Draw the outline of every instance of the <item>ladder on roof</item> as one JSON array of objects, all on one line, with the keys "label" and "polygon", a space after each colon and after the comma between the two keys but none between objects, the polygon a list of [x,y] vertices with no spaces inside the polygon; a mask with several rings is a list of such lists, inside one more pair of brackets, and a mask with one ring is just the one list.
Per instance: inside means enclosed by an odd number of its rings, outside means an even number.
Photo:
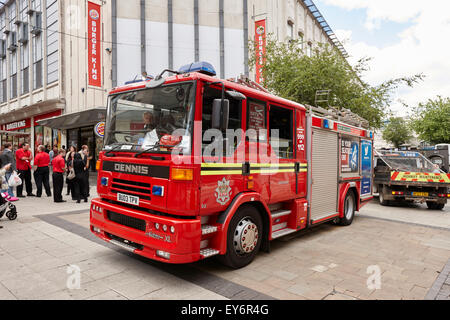
[{"label": "ladder on roof", "polygon": [[321,103],[326,103],[326,106],[330,107],[329,104],[329,96],[331,92],[331,90],[318,90],[316,91],[315,100],[315,104],[316,106],[320,106]]},{"label": "ladder on roof", "polygon": [[239,77],[227,79],[227,81],[233,82],[236,83],[261,91],[265,93],[271,94],[272,93],[261,85],[245,76],[246,75],[241,74]]},{"label": "ladder on roof", "polygon": [[344,108],[339,108],[330,106],[326,109],[321,107],[314,107],[308,105],[309,110],[311,114],[315,114],[328,119],[340,121],[348,124],[367,129],[371,128],[370,127],[369,121],[354,113],[348,109]]},{"label": "ladder on roof", "polygon": [[[329,106],[329,95],[331,92],[331,90],[316,90],[316,96],[315,103],[316,105],[321,102],[326,102],[328,109],[319,106],[315,107],[307,105],[310,111],[310,113],[314,113],[320,116],[330,119],[344,122],[348,124],[364,128],[368,130],[370,126],[368,121],[355,113],[354,113],[348,109]],[[236,83],[261,91],[265,93],[271,94],[271,92],[259,84],[245,76],[242,73],[239,77],[227,79],[227,81]],[[321,98],[325,96],[327,98]]]}]

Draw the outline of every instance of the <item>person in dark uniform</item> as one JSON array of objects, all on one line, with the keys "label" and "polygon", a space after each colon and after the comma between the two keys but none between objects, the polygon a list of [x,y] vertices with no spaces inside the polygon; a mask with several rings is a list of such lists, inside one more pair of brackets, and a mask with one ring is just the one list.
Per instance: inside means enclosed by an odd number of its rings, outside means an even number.
[{"label": "person in dark uniform", "polygon": [[63,200],[62,194],[64,183],[64,174],[66,165],[65,160],[65,150],[61,149],[56,157],[52,161],[53,172],[52,176],[53,184],[53,194],[55,203],[62,203],[67,201]]},{"label": "person in dark uniform", "polygon": [[37,189],[36,197],[42,197],[42,184],[44,185],[45,191],[48,197],[52,197],[49,181],[49,170],[50,158],[49,154],[45,152],[45,148],[42,144],[38,148],[39,153],[35,156],[34,165],[36,169],[34,173],[34,177]]},{"label": "person in dark uniform", "polygon": [[[77,152],[77,148],[74,146],[70,146],[65,158],[66,159],[67,169],[68,169],[73,166],[72,165],[73,155]],[[72,200],[75,200],[73,184],[73,180],[66,178],[67,188],[67,194],[65,195],[69,195],[72,194]]]},{"label": "person in dark uniform", "polygon": [[90,197],[89,177],[90,163],[93,158],[89,154],[89,148],[87,145],[83,145],[81,150],[79,153],[86,164],[85,170],[84,173],[84,182],[85,192],[88,198]]},{"label": "person in dark uniform", "polygon": [[77,203],[80,203],[81,199],[84,199],[84,202],[88,202],[87,197],[85,185],[85,171],[86,163],[82,158],[80,153],[75,153],[73,161],[73,166],[75,173],[76,177],[73,180],[75,200],[77,200]]}]

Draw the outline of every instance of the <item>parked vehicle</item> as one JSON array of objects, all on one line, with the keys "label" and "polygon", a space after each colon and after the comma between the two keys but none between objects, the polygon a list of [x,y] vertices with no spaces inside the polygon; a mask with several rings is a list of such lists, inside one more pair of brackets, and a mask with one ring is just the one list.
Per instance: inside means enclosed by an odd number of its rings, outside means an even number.
[{"label": "parked vehicle", "polygon": [[421,150],[420,151],[423,155],[429,159],[433,164],[437,164],[443,172],[450,173],[450,144],[439,144],[433,147]]},{"label": "parked vehicle", "polygon": [[[109,98],[105,137],[105,150],[101,152],[98,164],[98,199],[93,199],[90,214],[91,231],[100,238],[147,258],[169,263],[189,263],[217,255],[224,263],[234,268],[243,267],[251,262],[260,249],[268,252],[271,240],[328,222],[346,226],[352,223],[355,213],[372,198],[373,156],[373,132],[357,125],[367,125],[366,121],[347,111],[327,110],[306,106],[274,96],[255,83],[243,78],[232,80],[218,80],[211,65],[203,63],[190,65],[166,78],[159,76],[152,80],[113,89]],[[234,137],[220,136],[232,132]]]},{"label": "parked vehicle", "polygon": [[381,205],[387,205],[391,202],[396,201],[407,201],[426,202],[429,209],[442,210],[450,197],[447,187],[450,187],[450,175],[443,172],[419,152],[405,151],[377,151],[375,159],[376,163],[374,181],[374,192],[379,194],[379,201]]}]

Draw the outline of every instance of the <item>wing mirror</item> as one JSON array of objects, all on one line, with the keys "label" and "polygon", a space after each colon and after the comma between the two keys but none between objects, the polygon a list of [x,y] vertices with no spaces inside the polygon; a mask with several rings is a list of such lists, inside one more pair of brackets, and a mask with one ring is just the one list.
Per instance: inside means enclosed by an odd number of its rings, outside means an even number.
[{"label": "wing mirror", "polygon": [[228,129],[229,121],[229,100],[227,99],[215,99],[213,102],[212,116],[211,121],[212,121],[211,126],[213,129],[224,130]]}]

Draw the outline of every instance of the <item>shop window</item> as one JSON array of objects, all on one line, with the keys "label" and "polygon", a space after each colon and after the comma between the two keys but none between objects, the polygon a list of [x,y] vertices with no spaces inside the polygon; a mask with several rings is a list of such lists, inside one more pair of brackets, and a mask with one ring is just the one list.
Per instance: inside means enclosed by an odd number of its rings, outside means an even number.
[{"label": "shop window", "polygon": [[[202,136],[203,138],[206,131],[212,128],[211,125],[213,102],[216,99],[221,99],[222,95],[222,90],[210,87],[206,87],[204,91],[203,100],[202,125]],[[230,98],[226,98],[230,101],[229,117],[229,121],[228,130],[232,130],[234,133],[237,130],[242,128],[241,122],[242,116],[242,111],[241,102]],[[224,130],[222,134],[224,141],[223,150],[223,154],[229,156],[237,146],[238,142],[238,138],[235,135],[232,141],[227,140],[227,132]],[[202,152],[212,141],[207,139],[203,141],[202,148]]]},{"label": "shop window", "polygon": [[275,106],[270,106],[269,116],[270,142],[272,149],[279,158],[288,159],[293,159],[294,156],[293,151],[293,110]]}]

